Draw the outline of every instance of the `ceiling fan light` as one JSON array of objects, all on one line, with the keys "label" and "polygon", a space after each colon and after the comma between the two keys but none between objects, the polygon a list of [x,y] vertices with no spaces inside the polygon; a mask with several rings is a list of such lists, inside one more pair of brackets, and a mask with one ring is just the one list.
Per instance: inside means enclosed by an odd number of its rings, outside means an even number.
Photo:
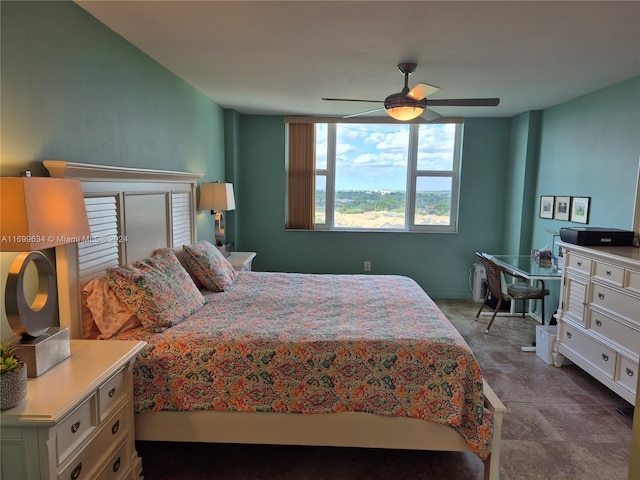
[{"label": "ceiling fan light", "polygon": [[421,115],[424,111],[427,103],[423,100],[417,101],[407,96],[406,92],[402,92],[391,95],[386,98],[384,103],[385,109],[388,115],[397,120],[406,121],[414,119]]},{"label": "ceiling fan light", "polygon": [[421,115],[425,109],[418,106],[396,106],[387,109],[386,111],[388,115],[397,120],[406,121],[414,119]]}]

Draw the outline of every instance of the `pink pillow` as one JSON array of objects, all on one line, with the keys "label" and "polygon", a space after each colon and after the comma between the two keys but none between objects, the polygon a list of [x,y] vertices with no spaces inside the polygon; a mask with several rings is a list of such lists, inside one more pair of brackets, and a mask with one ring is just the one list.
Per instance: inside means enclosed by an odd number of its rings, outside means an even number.
[{"label": "pink pillow", "polygon": [[122,304],[113,291],[109,287],[107,277],[102,276],[92,280],[82,289],[85,296],[86,305],[91,315],[93,322],[100,332],[97,339],[109,339],[115,334],[133,329],[139,327],[141,323],[134,313],[133,313]]}]

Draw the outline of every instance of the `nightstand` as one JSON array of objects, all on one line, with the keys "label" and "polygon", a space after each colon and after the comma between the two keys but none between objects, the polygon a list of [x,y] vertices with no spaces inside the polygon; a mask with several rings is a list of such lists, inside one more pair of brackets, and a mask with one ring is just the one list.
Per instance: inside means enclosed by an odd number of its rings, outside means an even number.
[{"label": "nightstand", "polygon": [[1,478],[6,480],[105,479],[141,479],[142,463],[135,450],[132,367],[136,354],[145,346],[145,342],[129,341],[71,340],[70,345],[71,356],[40,376],[27,379],[27,399],[22,404],[0,413],[1,431]]},{"label": "nightstand", "polygon": [[231,252],[230,256],[226,259],[229,261],[236,271],[252,271],[252,262],[256,255],[256,252]]}]

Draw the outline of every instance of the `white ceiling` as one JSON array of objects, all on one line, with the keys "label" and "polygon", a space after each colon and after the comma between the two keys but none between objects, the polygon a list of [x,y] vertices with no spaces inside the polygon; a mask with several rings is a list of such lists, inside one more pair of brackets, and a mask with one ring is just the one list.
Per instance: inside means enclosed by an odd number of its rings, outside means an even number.
[{"label": "white ceiling", "polygon": [[430,98],[501,97],[500,107],[434,108],[440,115],[510,117],[526,111],[543,109],[640,74],[640,1],[441,1],[77,1],[79,5],[123,37],[223,107],[249,114],[345,115],[376,108],[377,104],[321,101],[322,97],[381,99],[402,89],[404,78],[395,65],[403,61],[418,62],[418,69],[409,79],[410,86],[422,81],[442,88]]}]

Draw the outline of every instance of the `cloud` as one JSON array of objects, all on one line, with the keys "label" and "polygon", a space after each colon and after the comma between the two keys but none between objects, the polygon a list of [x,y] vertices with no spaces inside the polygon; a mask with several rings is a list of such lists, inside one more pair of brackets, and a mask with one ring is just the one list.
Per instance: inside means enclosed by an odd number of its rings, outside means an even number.
[{"label": "cloud", "polygon": [[408,149],[408,132],[396,132],[398,133],[386,134],[380,142],[376,144],[376,148],[380,150],[403,150],[406,152]]},{"label": "cloud", "polygon": [[451,153],[454,149],[455,137],[455,126],[448,124],[443,125],[431,126],[431,128],[421,128],[418,146],[418,168],[424,170],[450,170],[452,167],[452,160]]},{"label": "cloud", "polygon": [[379,153],[367,153],[358,155],[349,162],[345,162],[343,165],[347,164],[351,166],[353,170],[360,169],[364,169],[372,167],[378,168],[383,167],[390,168],[399,168],[406,171],[407,165],[407,160],[406,155],[399,153],[386,153],[383,152]]},{"label": "cloud", "polygon": [[346,157],[349,153],[359,151],[357,147],[351,144],[340,143],[336,143],[336,156],[338,159]]},{"label": "cloud", "polygon": [[[408,156],[409,125],[346,124],[338,125],[336,148],[336,186],[367,189],[374,188],[401,189],[405,188]],[[450,170],[452,166],[452,153],[455,141],[455,125],[421,125],[418,146],[418,170]],[[432,188],[437,189],[443,188],[438,181]],[[324,139],[320,139],[322,147],[326,149]]]}]

